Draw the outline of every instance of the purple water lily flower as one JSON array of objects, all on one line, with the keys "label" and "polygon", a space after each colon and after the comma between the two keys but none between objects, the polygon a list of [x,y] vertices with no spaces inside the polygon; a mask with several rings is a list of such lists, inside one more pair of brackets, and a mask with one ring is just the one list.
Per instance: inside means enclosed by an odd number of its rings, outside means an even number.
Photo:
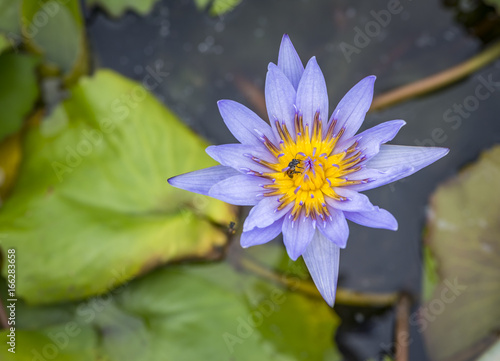
[{"label": "purple water lily flower", "polygon": [[265,87],[265,97],[270,125],[245,106],[230,100],[222,100],[217,103],[223,120],[239,143],[207,147],[207,153],[221,165],[169,178],[169,184],[179,188],[213,197],[235,205],[253,206],[244,223],[241,244],[244,248],[267,243],[283,232],[284,243],[291,260],[302,256],[319,291],[328,304],[333,307],[337,283],[339,263],[339,249],[346,247],[349,231],[347,220],[369,227],[397,230],[397,221],[391,213],[372,204],[366,196],[360,192],[384,185],[410,175],[441,158],[449,152],[446,148],[383,145],[393,139],[405,122],[401,120],[387,121],[356,135],[372,102],[375,76],[365,77],[347,93],[329,118],[329,104],[325,80],[314,56],[305,68],[286,33],[281,43],[277,65],[269,63]]}]

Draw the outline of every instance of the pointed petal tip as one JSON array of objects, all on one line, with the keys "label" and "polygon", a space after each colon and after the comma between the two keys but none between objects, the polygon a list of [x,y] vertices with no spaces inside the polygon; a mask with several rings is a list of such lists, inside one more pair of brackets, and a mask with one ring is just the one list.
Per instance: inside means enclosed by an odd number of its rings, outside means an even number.
[{"label": "pointed petal tip", "polygon": [[239,104],[233,100],[229,99],[221,99],[217,101],[217,104],[219,108],[229,106],[233,104]]},{"label": "pointed petal tip", "polygon": [[251,247],[251,245],[243,244],[240,242],[241,247],[245,249],[246,249],[250,247]]},{"label": "pointed petal tip", "polygon": [[324,299],[327,304],[332,308],[334,307],[335,301],[335,297],[327,297],[323,296]]},{"label": "pointed petal tip", "polygon": [[268,71],[275,71],[277,67],[277,65],[272,62],[271,61],[268,65]]},{"label": "pointed petal tip", "polygon": [[295,252],[288,249],[287,248],[287,252],[289,256],[289,257],[292,261],[296,261],[301,255],[302,254],[295,254]]},{"label": "pointed petal tip", "polygon": [[306,65],[306,68],[310,66],[316,66],[320,67],[319,66],[317,62],[316,56],[312,56],[309,60]]},{"label": "pointed petal tip", "polygon": [[303,257],[310,274],[319,292],[330,307],[334,306],[336,293],[339,267],[339,247],[337,246],[318,231],[316,231],[316,235],[304,254]]},{"label": "pointed petal tip", "polygon": [[225,99],[221,99],[217,101],[217,105],[219,109],[220,110],[226,106],[231,102],[231,100]]},{"label": "pointed petal tip", "polygon": [[173,176],[175,177],[171,177],[167,179],[167,183],[170,184],[170,185],[175,187],[175,180],[173,180],[177,177]]},{"label": "pointed petal tip", "polygon": [[389,223],[386,229],[393,231],[398,231],[399,225],[397,220],[392,214],[393,213],[387,212],[390,213],[392,217],[392,219]]},{"label": "pointed petal tip", "polygon": [[447,155],[450,151],[450,149],[449,148],[439,147],[424,147],[422,148],[433,149],[434,155],[433,153],[433,158],[432,162],[429,163],[429,165],[433,163]]},{"label": "pointed petal tip", "polygon": [[278,56],[278,60],[277,65],[282,70],[284,74],[289,80],[295,89],[296,89],[304,71],[304,67],[300,58],[288,35],[289,34],[284,34],[281,42]]},{"label": "pointed petal tip", "polygon": [[215,154],[216,146],[214,145],[210,145],[212,146],[208,146],[205,150],[206,153],[213,158],[214,152]]},{"label": "pointed petal tip", "polygon": [[168,184],[176,188],[183,189],[184,189],[183,184],[184,184],[183,177],[184,179],[184,174],[179,175],[175,176],[174,176],[167,179]]},{"label": "pointed petal tip", "polygon": [[374,86],[374,84],[377,78],[375,75],[369,75],[371,76],[367,76],[359,81],[357,85],[363,85],[364,87],[368,87],[373,88]]}]

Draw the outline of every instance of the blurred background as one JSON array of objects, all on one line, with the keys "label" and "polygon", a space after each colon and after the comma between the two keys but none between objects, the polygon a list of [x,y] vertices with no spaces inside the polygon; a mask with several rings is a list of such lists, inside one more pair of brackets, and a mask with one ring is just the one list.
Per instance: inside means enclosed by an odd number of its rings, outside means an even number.
[{"label": "blurred background", "polygon": [[[432,1],[390,0],[355,1],[311,0],[0,0],[0,238],[2,274],[0,288],[2,302],[0,360],[176,360],[400,360],[500,360],[500,194],[497,186],[500,175],[500,44],[500,1],[496,0]],[[332,311],[319,296],[301,260],[290,261],[279,238],[268,244],[243,250],[238,239],[248,210],[168,186],[168,177],[216,164],[204,152],[206,145],[236,142],[219,116],[216,101],[229,98],[246,105],[267,120],[263,91],[268,62],[276,62],[282,34],[288,33],[303,62],[315,55],[327,81],[331,110],[352,86],[367,75],[377,75],[374,105],[361,130],[388,120],[404,119],[407,123],[392,143],[397,144],[448,147],[449,155],[407,179],[367,192],[372,202],[394,214],[400,224],[397,232],[367,228],[350,223],[350,242],[341,255],[338,299]]]}]

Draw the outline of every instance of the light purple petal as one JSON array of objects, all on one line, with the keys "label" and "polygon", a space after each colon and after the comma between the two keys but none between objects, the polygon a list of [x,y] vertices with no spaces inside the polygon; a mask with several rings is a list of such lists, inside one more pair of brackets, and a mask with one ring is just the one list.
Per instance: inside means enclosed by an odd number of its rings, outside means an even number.
[{"label": "light purple petal", "polygon": [[402,165],[408,165],[412,166],[415,172],[433,163],[448,154],[449,148],[431,147],[405,146],[399,145],[382,145],[378,154],[367,163],[367,167],[374,168],[381,170],[385,170]]},{"label": "light purple petal", "polygon": [[172,186],[192,192],[207,195],[211,187],[215,184],[227,178],[241,174],[232,168],[219,165],[216,166],[191,172],[173,177],[168,179],[168,183]]},{"label": "light purple petal", "polygon": [[404,120],[393,120],[385,122],[366,130],[359,134],[349,139],[342,141],[336,148],[336,152],[340,152],[346,149],[355,142],[358,141],[357,149],[363,150],[363,155],[366,159],[370,159],[378,153],[380,148],[380,145],[393,139],[399,131],[406,123]]},{"label": "light purple petal", "polygon": [[394,216],[389,212],[387,210],[376,207],[372,211],[362,212],[344,212],[346,218],[351,221],[367,227],[376,228],[380,228],[387,229],[395,231],[398,229],[398,223]]},{"label": "light purple petal", "polygon": [[223,144],[225,145],[211,146],[207,147],[206,152],[215,160],[225,166],[231,167],[246,174],[251,170],[259,172],[270,172],[269,168],[253,160],[252,161],[252,156],[265,161],[273,163],[277,162],[274,156],[266,149],[261,146],[258,147],[249,145],[237,144]]},{"label": "light purple petal", "polygon": [[348,199],[344,201],[339,201],[328,197],[325,199],[328,205],[339,210],[344,211],[366,211],[373,210],[374,206],[366,195],[357,192],[343,187],[335,187],[334,189],[335,193]]},{"label": "light purple petal", "polygon": [[294,119],[296,111],[295,108],[296,92],[292,84],[279,68],[271,62],[268,67],[268,72],[266,77],[265,92],[266,105],[271,125],[275,133],[277,139],[279,139],[279,135],[276,128],[275,122],[277,119],[280,123],[284,123],[293,137],[294,133]]},{"label": "light purple petal", "polygon": [[450,149],[435,147],[421,147],[393,145],[382,145],[378,154],[366,163],[366,168],[349,176],[349,179],[361,179],[370,178],[374,181],[364,184],[348,186],[349,189],[360,191],[372,189],[398,180],[408,176],[440,159],[448,153]]},{"label": "light purple petal", "polygon": [[326,83],[322,71],[318,65],[315,57],[312,57],[307,64],[303,75],[298,86],[297,93],[297,99],[296,104],[299,111],[303,115],[304,125],[309,125],[309,129],[311,129],[316,112],[320,112],[320,119],[326,123],[326,119],[328,119],[328,97]]},{"label": "light purple petal", "polygon": [[346,189],[354,190],[359,192],[371,189],[388,184],[395,181],[414,173],[412,165],[401,165],[384,170],[380,170],[371,168],[365,168],[348,176],[348,180],[368,180],[367,183],[345,186]]},{"label": "light purple petal", "polygon": [[304,260],[311,276],[320,293],[331,308],[334,305],[336,292],[339,269],[339,260],[340,248],[329,240],[320,232],[317,229],[313,238],[303,255]]},{"label": "light purple petal", "polygon": [[348,225],[343,212],[331,207],[327,207],[331,215],[331,219],[328,219],[323,222],[319,222],[317,227],[321,232],[327,238],[341,248],[345,248],[349,234],[349,230]]},{"label": "light purple petal", "polygon": [[243,248],[246,248],[251,246],[260,245],[268,242],[272,240],[278,236],[282,231],[283,217],[269,226],[264,228],[259,228],[257,227],[249,231],[242,233],[240,241]]},{"label": "light purple petal", "polygon": [[284,244],[290,258],[295,261],[298,257],[302,255],[310,242],[315,232],[315,226],[311,217],[299,217],[295,222],[290,214],[289,216],[284,217],[283,228],[282,226]]},{"label": "light purple petal", "polygon": [[270,183],[269,180],[259,177],[251,175],[244,175],[241,174],[234,176],[217,183],[209,190],[208,195],[215,198],[234,205],[256,205],[263,197],[264,190],[262,185]]},{"label": "light purple petal", "polygon": [[333,113],[330,122],[335,118],[337,121],[335,128],[335,135],[339,132],[342,127],[345,127],[345,131],[342,139],[347,139],[356,134],[363,122],[366,114],[370,107],[373,97],[373,90],[376,77],[372,75],[363,79],[352,88],[348,92],[339,103]]},{"label": "light purple petal", "polygon": [[277,211],[277,207],[281,204],[278,201],[280,197],[276,196],[274,197],[265,197],[254,207],[251,210],[243,225],[243,231],[246,232],[251,230],[255,228],[255,227],[264,228],[269,226],[277,220],[284,216],[293,207],[293,203],[291,203],[282,209]]},{"label": "light purple petal", "polygon": [[284,34],[280,47],[278,61],[278,66],[283,72],[290,81],[294,88],[297,89],[300,79],[304,71],[304,67],[301,60],[292,43],[288,35]]},{"label": "light purple petal", "polygon": [[217,103],[221,115],[226,125],[236,139],[243,144],[254,145],[260,145],[263,143],[260,139],[261,135],[267,136],[272,142],[276,142],[276,140],[270,126],[252,111],[243,105],[231,100],[221,100]]}]

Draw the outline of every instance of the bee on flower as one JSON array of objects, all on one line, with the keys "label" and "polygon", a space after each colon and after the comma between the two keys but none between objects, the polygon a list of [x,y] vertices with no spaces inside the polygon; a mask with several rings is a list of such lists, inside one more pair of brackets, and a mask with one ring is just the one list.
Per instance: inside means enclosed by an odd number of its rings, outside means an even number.
[{"label": "bee on flower", "polygon": [[221,165],[184,174],[169,179],[170,184],[179,188],[213,197],[234,205],[253,206],[244,223],[240,242],[243,247],[260,245],[270,241],[282,233],[285,247],[292,261],[302,256],[319,291],[329,305],[334,305],[339,265],[339,251],[346,246],[349,233],[347,220],[369,227],[397,230],[397,221],[391,213],[372,204],[366,195],[359,193],[405,178],[449,153],[447,148],[387,145],[396,135],[405,122],[401,120],[387,121],[357,134],[372,101],[375,76],[368,76],[356,84],[343,98],[330,116],[326,82],[314,56],[305,67],[286,33],[281,43],[277,65],[269,63],[265,86],[265,97],[270,125],[245,106],[230,100],[220,100],[218,104],[221,115],[228,128],[240,143],[211,146],[206,149],[207,153]]}]

